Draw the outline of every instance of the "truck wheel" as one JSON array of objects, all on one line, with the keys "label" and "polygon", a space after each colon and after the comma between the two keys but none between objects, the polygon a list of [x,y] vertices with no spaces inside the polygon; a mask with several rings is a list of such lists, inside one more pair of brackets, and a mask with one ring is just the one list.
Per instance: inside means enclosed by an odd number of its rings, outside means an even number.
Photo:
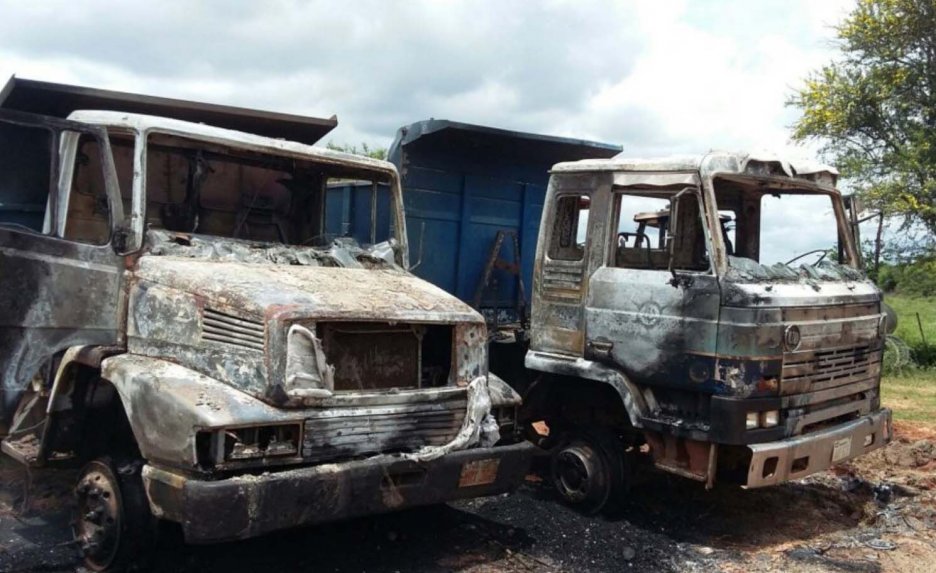
[{"label": "truck wheel", "polygon": [[624,487],[623,457],[615,441],[600,435],[596,436],[581,434],[563,440],[553,451],[551,466],[553,482],[563,501],[585,514],[595,514],[605,508]]},{"label": "truck wheel", "polygon": [[90,570],[100,572],[119,572],[148,569],[156,543],[157,522],[150,510],[144,490],[140,471],[142,466],[141,461],[115,462],[106,456],[89,462],[80,472],[75,489],[77,508],[73,528],[75,539],[83,555],[85,566]]}]

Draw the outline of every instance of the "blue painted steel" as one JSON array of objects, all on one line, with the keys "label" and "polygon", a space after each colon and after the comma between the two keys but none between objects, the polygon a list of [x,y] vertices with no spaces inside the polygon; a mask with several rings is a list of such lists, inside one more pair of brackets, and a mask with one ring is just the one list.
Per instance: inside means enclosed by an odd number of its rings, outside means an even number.
[{"label": "blue painted steel", "polygon": [[[401,172],[411,263],[421,258],[419,246],[422,241],[421,263],[413,272],[470,303],[481,279],[498,231],[516,231],[520,242],[521,274],[529,297],[538,230],[551,166],[560,161],[610,157],[622,151],[619,146],[593,142],[510,131],[440,120],[429,120],[402,127],[389,151],[389,158]],[[496,288],[486,290],[479,310],[512,309],[517,296],[515,279],[505,271],[495,269]],[[501,259],[514,264],[512,241],[506,241],[501,252]],[[518,318],[507,313],[509,321]]]},{"label": "blue painted steel", "polygon": [[[325,206],[325,232],[330,237],[351,237],[362,244],[371,244],[371,198],[373,191],[372,185],[367,183],[349,182],[350,183],[329,185],[326,195]],[[390,211],[390,194],[387,185],[377,185],[377,192],[375,242],[380,242],[389,238],[392,219]]]}]

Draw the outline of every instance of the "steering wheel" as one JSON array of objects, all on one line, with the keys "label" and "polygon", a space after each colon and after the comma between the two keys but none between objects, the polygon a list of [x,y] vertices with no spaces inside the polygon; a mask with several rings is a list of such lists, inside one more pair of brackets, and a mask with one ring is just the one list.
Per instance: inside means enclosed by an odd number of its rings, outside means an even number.
[{"label": "steering wheel", "polygon": [[794,262],[806,256],[817,253],[823,253],[811,266],[815,266],[825,259],[828,254],[828,249],[814,249],[801,254],[791,259],[784,264],[789,265]]},{"label": "steering wheel", "polygon": [[650,238],[645,233],[639,232],[618,232],[618,247],[626,247],[626,241],[632,237],[635,239],[635,249],[638,241],[636,239],[642,239],[645,245],[648,267],[651,266],[652,257],[651,256],[651,247]]}]

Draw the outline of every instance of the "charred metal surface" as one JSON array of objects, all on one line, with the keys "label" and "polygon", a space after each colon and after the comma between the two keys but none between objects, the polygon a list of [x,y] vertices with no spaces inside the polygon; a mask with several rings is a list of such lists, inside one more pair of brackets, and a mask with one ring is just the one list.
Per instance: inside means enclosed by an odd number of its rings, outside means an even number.
[{"label": "charred metal surface", "polygon": [[890,410],[883,409],[852,421],[823,429],[812,434],[775,442],[764,443],[748,446],[753,454],[749,467],[745,486],[751,488],[773,485],[792,479],[798,479],[885,446],[892,437]]},{"label": "charred metal surface", "polygon": [[[123,260],[110,245],[87,245],[63,239],[63,229],[54,227],[55,213],[71,189],[66,185],[58,186],[60,172],[59,143],[67,134],[82,134],[96,138],[106,147],[105,132],[98,128],[73,122],[4,111],[0,111],[0,157],[4,158],[0,172],[0,251],[0,406],[0,430],[8,423],[27,383],[52,356],[72,346],[87,345],[115,345],[122,341],[118,309],[123,305],[122,276]],[[20,161],[23,130],[45,133],[44,166]],[[116,211],[120,200],[112,162],[100,166],[106,210]],[[35,209],[42,215],[31,222],[6,211],[6,205],[18,205],[27,210]],[[109,229],[115,230],[123,221],[111,219]],[[27,155],[43,151],[26,146]]]},{"label": "charred metal surface", "polygon": [[6,109],[12,109],[64,118],[76,110],[99,109],[166,117],[212,125],[312,144],[318,141],[337,126],[338,122],[335,116],[327,119],[301,116],[145,95],[11,77],[0,91],[0,106]]},{"label": "charred metal surface", "polygon": [[[182,524],[187,542],[204,543],[247,538],[289,527],[330,521],[471,497],[498,494],[512,489],[525,477],[534,447],[529,442],[512,445],[459,451],[433,461],[419,463],[400,456],[387,455],[335,464],[327,464],[259,475],[244,475],[216,481],[193,480],[179,474],[150,466],[144,467],[144,482],[155,514]],[[496,474],[471,482],[462,479],[465,466],[484,461],[496,462]]]},{"label": "charred metal surface", "polygon": [[[290,526],[510,490],[524,477],[532,445],[509,445],[520,397],[500,379],[487,373],[485,322],[475,310],[407,271],[408,255],[398,176],[391,164],[298,144],[172,120],[106,112],[76,112],[74,118],[112,130],[116,153],[104,137],[95,146],[77,136],[102,136],[105,131],[78,122],[35,121],[37,128],[75,131],[62,137],[63,169],[58,170],[58,136],[52,148],[52,172],[39,178],[48,189],[32,189],[45,216],[44,229],[0,223],[0,371],[4,379],[0,424],[4,430],[30,380],[35,387],[14,431],[26,426],[27,413],[41,416],[31,428],[54,428],[56,419],[93,425],[98,412],[117,412],[125,422],[105,428],[111,434],[123,432],[148,465],[145,476],[152,513],[181,522],[191,541],[240,538]],[[328,232],[328,178],[372,181],[369,242]],[[4,451],[42,453],[46,440],[26,431],[4,440]],[[0,181],[0,199],[18,195],[23,185]],[[86,165],[104,165],[104,177],[90,175]],[[35,161],[19,167],[35,171]]]},{"label": "charred metal surface", "polygon": [[[881,412],[879,396],[881,347],[884,329],[880,292],[863,273],[832,168],[818,165],[795,164],[778,157],[714,152],[702,157],[643,160],[619,158],[561,163],[554,167],[540,229],[533,287],[531,342],[526,367],[553,376],[599,381],[612,385],[626,408],[633,428],[642,428],[660,467],[711,483],[707,444],[773,443],[826,430]],[[840,242],[840,260],[801,265],[759,263],[762,195],[791,193],[829,197]],[[624,212],[622,197],[669,200],[669,210],[633,214]],[[737,214],[737,245],[730,244],[721,208]],[[637,233],[619,231],[626,215],[641,223]],[[587,225],[581,225],[576,202],[588,209]],[[650,227],[660,230],[659,241],[645,235]]]}]

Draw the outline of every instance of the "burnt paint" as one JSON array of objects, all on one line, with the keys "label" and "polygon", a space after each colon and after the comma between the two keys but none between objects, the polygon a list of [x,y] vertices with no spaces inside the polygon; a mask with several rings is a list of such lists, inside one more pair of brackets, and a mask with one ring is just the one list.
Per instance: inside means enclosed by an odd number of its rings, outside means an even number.
[{"label": "burnt paint", "polygon": [[[119,312],[114,311],[122,306],[122,283],[124,261],[110,245],[95,246],[69,241],[50,235],[14,226],[0,229],[0,365],[0,378],[4,379],[0,393],[0,426],[7,424],[27,383],[52,356],[72,346],[93,345],[115,345],[121,341]],[[59,134],[67,130],[87,134],[102,140],[105,132],[98,128],[72,122],[4,111],[0,113],[0,130],[14,126],[29,126]],[[49,189],[15,190],[19,195],[49,196],[50,220],[54,220],[58,199],[56,190],[59,172],[58,148],[54,146],[45,177],[26,177],[35,184],[45,181]],[[114,172],[104,172],[110,203],[118,202]],[[20,167],[28,171],[36,170],[36,165],[26,164]],[[6,197],[8,189],[0,190],[0,197]]]}]

